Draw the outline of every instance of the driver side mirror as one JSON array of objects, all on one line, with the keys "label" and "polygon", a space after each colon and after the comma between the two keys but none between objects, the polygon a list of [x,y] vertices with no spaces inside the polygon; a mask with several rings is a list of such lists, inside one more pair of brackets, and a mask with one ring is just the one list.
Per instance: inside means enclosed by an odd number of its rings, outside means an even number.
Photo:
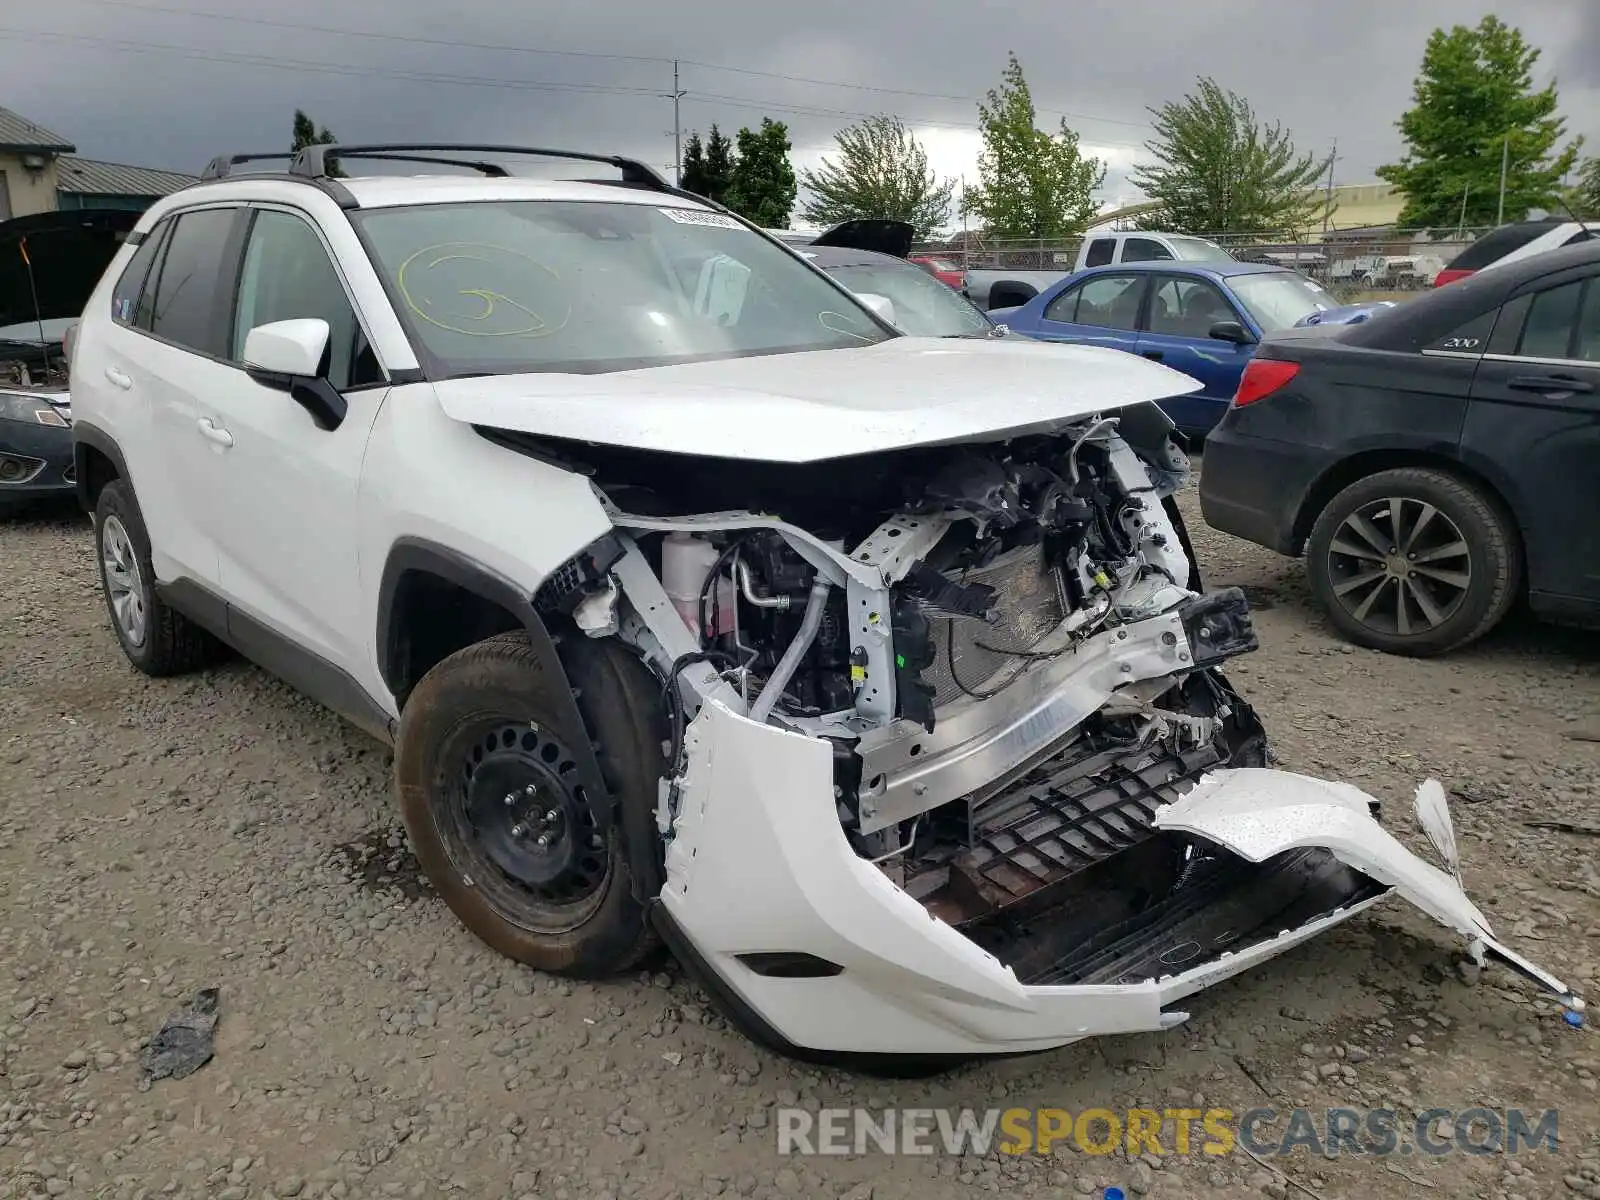
[{"label": "driver side mirror", "polygon": [[888,297],[874,293],[859,293],[858,298],[864,305],[875,313],[878,317],[891,325],[895,325],[895,311],[893,303]]},{"label": "driver side mirror", "polygon": [[1249,345],[1255,340],[1246,329],[1237,321],[1222,321],[1213,324],[1210,328],[1208,334],[1209,338],[1233,343],[1239,345]]},{"label": "driver side mirror", "polygon": [[242,357],[244,369],[259,384],[285,392],[308,413],[319,428],[329,431],[338,428],[347,414],[347,402],[326,376],[331,331],[328,322],[318,317],[278,321],[255,327],[247,334]]}]

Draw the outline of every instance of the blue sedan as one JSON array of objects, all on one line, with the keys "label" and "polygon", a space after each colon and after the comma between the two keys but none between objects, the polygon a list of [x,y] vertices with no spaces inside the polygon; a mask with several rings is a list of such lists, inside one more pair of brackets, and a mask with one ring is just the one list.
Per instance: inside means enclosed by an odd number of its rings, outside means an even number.
[{"label": "blue sedan", "polygon": [[1020,307],[991,310],[989,316],[1014,331],[1037,339],[1106,346],[1160,361],[1202,383],[1201,391],[1161,402],[1161,406],[1184,432],[1203,436],[1216,424],[1232,399],[1245,366],[1262,337],[1298,325],[1358,322],[1391,305],[1391,301],[1342,306],[1319,284],[1296,272],[1272,265],[1240,262],[1216,263],[1144,262],[1086,269],[1056,283]]}]

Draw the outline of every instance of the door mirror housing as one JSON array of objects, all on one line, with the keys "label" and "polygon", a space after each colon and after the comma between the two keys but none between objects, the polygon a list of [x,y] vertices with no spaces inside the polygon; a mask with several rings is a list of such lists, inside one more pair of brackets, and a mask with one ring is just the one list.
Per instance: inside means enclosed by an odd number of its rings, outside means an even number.
[{"label": "door mirror housing", "polygon": [[893,303],[888,297],[875,293],[858,293],[858,299],[881,319],[892,325],[895,325],[895,311]]},{"label": "door mirror housing", "polygon": [[337,429],[348,411],[345,399],[325,376],[331,332],[328,322],[317,317],[273,322],[252,328],[247,335],[242,356],[244,369],[257,383],[285,392],[309,414],[318,427],[327,430]]},{"label": "door mirror housing", "polygon": [[1208,336],[1212,339],[1225,341],[1240,345],[1247,345],[1255,342],[1252,336],[1238,321],[1221,321],[1213,324],[1208,331]]},{"label": "door mirror housing", "polygon": [[329,323],[320,319],[295,319],[273,322],[252,328],[247,335],[242,357],[247,370],[257,370],[275,375],[303,378],[320,377],[331,334]]}]

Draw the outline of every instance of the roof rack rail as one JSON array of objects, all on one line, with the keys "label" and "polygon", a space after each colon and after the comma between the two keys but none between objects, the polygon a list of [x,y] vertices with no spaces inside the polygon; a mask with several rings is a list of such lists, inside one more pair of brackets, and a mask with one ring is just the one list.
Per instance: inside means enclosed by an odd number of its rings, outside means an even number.
[{"label": "roof rack rail", "polygon": [[[233,177],[233,169],[241,164],[278,159],[294,160],[296,153],[279,151],[225,155],[217,156],[207,165],[197,182],[187,185],[193,187]],[[274,179],[314,187],[329,196],[344,210],[358,207],[355,197],[333,177],[312,178],[296,175],[286,170],[281,169],[263,173]]]},{"label": "roof rack rail", "polygon": [[[654,190],[670,192],[676,189],[644,162],[624,157],[537,147],[451,143],[410,143],[350,145],[324,143],[306,146],[295,155],[289,167],[290,174],[317,179],[328,178],[327,161],[328,157],[339,158],[394,159],[396,155],[437,154],[478,154],[519,155],[608,164],[620,170],[623,183],[647,186]],[[432,159],[414,159],[414,161],[448,161]],[[455,162],[451,165],[479,165]]]},{"label": "roof rack rail", "polygon": [[240,164],[275,159],[289,159],[287,171],[271,171],[272,177],[317,187],[347,210],[360,207],[355,197],[328,168],[328,158],[359,158],[465,167],[499,179],[510,175],[502,165],[463,155],[521,155],[609,165],[620,171],[620,180],[593,180],[589,182],[643,189],[689,200],[736,219],[740,224],[771,238],[765,232],[723,204],[675,185],[642,161],[626,157],[547,148],[457,143],[405,143],[348,145],[321,142],[295,151],[219,155],[206,166],[197,184],[227,179]]},{"label": "roof rack rail", "polygon": [[223,179],[231,175],[234,167],[246,163],[274,159],[292,159],[295,152],[269,152],[220,155],[212,159],[199,176],[201,180],[207,182]]},{"label": "roof rack rail", "polygon": [[485,161],[403,153],[375,152],[359,156],[368,159],[459,166],[475,170],[488,177],[509,177],[509,173],[503,166]]}]

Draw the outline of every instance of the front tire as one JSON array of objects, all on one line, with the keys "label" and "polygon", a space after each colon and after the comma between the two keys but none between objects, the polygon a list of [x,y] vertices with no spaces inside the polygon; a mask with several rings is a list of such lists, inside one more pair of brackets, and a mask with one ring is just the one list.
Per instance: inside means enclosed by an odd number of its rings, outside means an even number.
[{"label": "front tire", "polygon": [[140,672],[153,677],[168,677],[199,669],[217,660],[223,647],[211,634],[165,604],[155,590],[149,538],[131,488],[121,479],[108,483],[98,495],[94,516],[95,549],[103,595],[114,631],[126,657]]},{"label": "front tire", "polygon": [[[643,699],[661,691],[645,667],[614,642],[573,637],[566,661],[589,729],[571,728],[554,688],[565,688],[523,633],[502,635],[463,649],[436,664],[417,685],[402,714],[394,763],[401,814],[413,851],[441,897],[467,929],[500,953],[538,969],[584,979],[612,975],[633,966],[656,944],[642,905],[634,899],[623,832],[641,805],[653,810],[657,782],[664,770],[665,715]],[[592,740],[608,787],[621,810],[602,836],[579,778],[573,748]]]},{"label": "front tire", "polygon": [[1334,497],[1319,516],[1307,542],[1307,568],[1313,596],[1342,635],[1355,644],[1392,654],[1421,657],[1443,654],[1475,641],[1499,623],[1512,605],[1521,583],[1523,564],[1521,542],[1509,516],[1476,486],[1450,473],[1430,468],[1400,468],[1380,472],[1351,484]]}]

